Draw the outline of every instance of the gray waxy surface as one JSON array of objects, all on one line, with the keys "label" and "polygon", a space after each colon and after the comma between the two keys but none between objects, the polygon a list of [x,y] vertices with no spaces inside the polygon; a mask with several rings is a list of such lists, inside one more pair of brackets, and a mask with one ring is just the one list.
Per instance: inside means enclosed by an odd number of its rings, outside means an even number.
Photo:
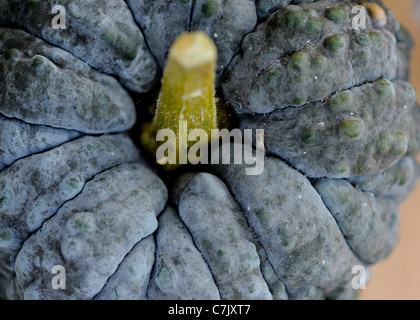
[{"label": "gray waxy surface", "polygon": [[129,0],[128,3],[137,21],[141,26],[152,52],[156,57],[159,64],[163,69],[165,65],[167,53],[171,45],[180,34],[189,31],[203,30],[214,41],[218,49],[218,62],[217,73],[219,77],[230,61],[237,50],[244,35],[252,30],[256,24],[257,20],[256,10],[254,1],[250,0],[231,0],[227,1],[221,0],[174,0],[170,1],[164,0],[156,0],[152,2],[145,0]]},{"label": "gray waxy surface", "polygon": [[265,137],[265,143],[267,150],[281,157],[310,177],[331,177],[338,178],[368,175],[386,170],[407,155],[416,154],[418,147],[418,123],[414,115],[418,112],[416,104],[416,93],[413,87],[406,82],[400,80],[393,82],[386,80],[379,81],[334,94],[326,100],[307,105],[301,108],[288,108],[265,115],[248,116],[241,124],[242,128],[264,129]]},{"label": "gray waxy surface", "polygon": [[156,247],[153,235],[151,235],[136,244],[132,250],[125,256],[123,261],[119,265],[117,271],[109,278],[101,292],[96,295],[94,299],[97,300],[145,300],[147,299],[146,295],[151,273],[155,260],[155,249]]},{"label": "gray waxy surface", "polygon": [[[167,197],[167,190],[158,177],[148,169],[138,164],[125,164],[113,168],[97,175],[85,185],[84,189],[75,199],[63,205],[53,217],[44,223],[41,229],[26,240],[16,259],[16,284],[18,297],[28,299],[92,299],[105,286],[106,282],[115,272],[123,259],[138,242],[153,233],[157,227],[157,216],[164,207]],[[54,265],[62,265],[66,271],[66,290],[54,290],[51,284],[51,271]]]},{"label": "gray waxy surface", "polygon": [[355,189],[349,182],[342,180],[323,179],[315,183],[315,187],[321,196],[325,204],[337,222],[343,235],[358,257],[364,262],[369,264],[373,264],[387,257],[397,243],[399,232],[399,220],[398,203],[391,200],[377,197],[372,193],[365,192]]},{"label": "gray waxy surface", "polygon": [[382,172],[376,173],[369,176],[363,176],[350,178],[348,179],[351,184],[357,188],[364,191],[373,193],[376,196],[386,198],[396,202],[396,203],[401,204],[416,187],[418,179],[420,173],[418,164],[416,160],[410,157],[405,157],[389,169]]},{"label": "gray waxy surface", "polygon": [[1,115],[0,116],[0,171],[11,164],[15,161],[26,156],[44,151],[55,147],[70,140],[74,139],[80,136],[79,132],[62,129],[58,129],[39,125],[33,125],[14,119],[7,118]]},{"label": "gray waxy surface", "polygon": [[257,18],[255,4],[253,0],[231,0],[227,1],[221,0],[196,0],[192,18],[191,30],[202,30],[208,34],[214,41],[218,49],[218,62],[217,73],[220,76],[232,58],[235,52],[239,49],[239,45],[244,35],[250,32],[255,26],[257,22]]},{"label": "gray waxy surface", "polygon": [[277,158],[266,157],[264,173],[258,176],[245,176],[245,165],[218,165],[213,167],[226,182],[238,202],[246,212],[247,218],[257,237],[267,253],[267,257],[277,274],[285,284],[291,298],[308,299],[327,297],[337,289],[337,285],[341,283],[350,283],[352,267],[360,263],[347,244],[336,222],[309,181],[301,174]]},{"label": "gray waxy surface", "polygon": [[[351,266],[374,263],[388,255],[397,240],[398,215],[397,206],[413,188],[418,174],[418,164],[411,158],[418,149],[420,110],[414,106],[415,95],[410,85],[397,79],[408,79],[408,60],[411,38],[389,10],[387,24],[382,30],[369,18],[367,31],[351,32],[347,29],[352,5],[334,1],[300,5],[313,0],[223,0],[123,1],[61,1],[68,13],[68,29],[59,31],[50,28],[52,1],[7,0],[0,3],[0,24],[12,22],[51,44],[21,31],[0,28],[0,71],[8,81],[0,87],[0,98],[6,102],[0,111],[0,146],[0,211],[6,213],[0,220],[0,288],[7,290],[9,297],[32,299],[185,299],[203,298],[354,299],[356,291],[351,288]],[[224,82],[225,95],[239,112],[272,114],[253,117],[249,123],[266,129],[267,148],[312,177],[331,176],[348,180],[318,179],[312,186],[303,175],[279,159],[267,157],[263,176],[245,176],[244,165],[220,166],[216,169],[227,184],[209,174],[193,174],[181,179],[172,194],[180,213],[169,208],[160,217],[156,239],[152,234],[157,227],[156,217],[166,204],[166,188],[157,176],[138,164],[120,164],[140,161],[138,151],[126,136],[78,137],[84,133],[120,132],[129,129],[135,121],[134,106],[128,95],[115,79],[100,72],[113,75],[132,91],[148,91],[155,82],[158,69],[134,20],[134,16],[160,66],[164,66],[167,50],[177,35],[187,30],[204,30],[217,44],[219,51],[218,76],[222,73],[241,43],[241,38],[256,25],[256,7],[261,21],[276,9],[284,7],[244,39],[242,52],[234,58]],[[66,291],[53,290],[51,267],[57,264],[65,265],[69,277]],[[394,81],[373,81],[381,76]],[[343,155],[341,148],[347,148],[349,152]],[[13,260],[20,249],[16,265]]]},{"label": "gray waxy surface", "polygon": [[212,274],[200,251],[196,248],[194,241],[185,225],[180,218],[177,212],[169,206],[159,217],[159,225],[156,237],[157,246],[156,257],[156,261],[151,279],[150,286],[148,290],[148,299],[153,300],[219,300],[220,295]]},{"label": "gray waxy surface", "polygon": [[157,73],[157,65],[146,45],[144,38],[133,17],[126,3],[122,0],[86,0],[82,1],[70,0],[59,1],[61,5],[65,8],[66,28],[57,30],[51,27],[55,14],[50,13],[57,2],[53,0],[5,0],[0,3],[0,24],[14,24],[47,41],[70,52],[93,67],[109,74],[116,75],[125,86],[134,91],[145,92],[150,90],[156,79]]},{"label": "gray waxy surface", "polygon": [[0,107],[0,113],[8,117],[17,118],[31,124],[37,124],[96,134],[100,133],[125,131],[131,128],[136,120],[135,107],[129,95],[114,78],[99,72],[91,68],[86,64],[62,49],[50,45],[45,42],[22,31],[7,29],[0,29],[0,72],[1,78],[6,80],[0,82],[0,100],[3,102]]},{"label": "gray waxy surface", "polygon": [[187,31],[190,23],[190,16],[192,8],[193,0],[173,0],[169,1],[165,0],[126,0],[133,13],[135,19],[141,27],[153,54],[162,69],[164,68],[166,61],[166,57],[170,47],[179,35]]},{"label": "gray waxy surface", "polygon": [[217,284],[222,299],[233,300],[262,299],[273,299],[269,289],[261,273],[260,262],[256,247],[253,242],[247,239],[245,229],[249,228],[243,218],[242,210],[236,203],[226,187],[221,180],[211,174],[200,173],[191,180],[180,195],[178,208],[180,216],[191,233],[195,243],[207,262]]},{"label": "gray waxy surface", "polygon": [[121,135],[106,135],[99,137],[86,136],[64,144],[49,151],[27,157],[17,161],[11,166],[0,172],[0,253],[1,261],[0,265],[3,270],[2,280],[11,278],[13,274],[13,263],[17,253],[28,236],[35,231],[65,203],[80,193],[85,187],[85,183],[94,177],[98,173],[124,163],[133,163],[139,161],[139,152],[128,137]]},{"label": "gray waxy surface", "polygon": [[242,43],[243,54],[237,56],[229,66],[222,83],[224,95],[238,113],[265,113],[290,106],[301,106],[311,102],[327,98],[331,93],[350,88],[357,85],[376,80],[381,77],[392,80],[396,78],[400,67],[399,52],[395,35],[385,29],[377,29],[372,27],[370,18],[368,18],[366,31],[351,32],[351,19],[353,4],[347,3],[334,4],[326,1],[295,6],[290,6],[271,15],[267,21],[259,25],[254,32],[246,35]]}]

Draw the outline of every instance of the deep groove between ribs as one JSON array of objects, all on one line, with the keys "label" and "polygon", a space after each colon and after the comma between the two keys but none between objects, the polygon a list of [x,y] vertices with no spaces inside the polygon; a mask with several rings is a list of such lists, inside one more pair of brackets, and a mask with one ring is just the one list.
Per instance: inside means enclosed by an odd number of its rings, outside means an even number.
[{"label": "deep groove between ribs", "polygon": [[143,29],[137,20],[132,9],[128,3],[127,0],[124,0],[124,2],[130,12],[134,22],[139,29],[143,37],[143,39],[147,49],[152,56],[157,65],[161,72],[162,67],[158,62],[158,60],[150,45],[148,40],[143,30]]},{"label": "deep groove between ribs", "polygon": [[[16,258],[21,251],[27,240],[35,233],[42,229],[45,223],[56,216],[58,212],[62,209],[62,207],[76,198],[83,192],[87,184],[93,180],[99,175],[105,172],[113,169],[117,167],[122,165],[123,164],[118,164],[106,169],[102,170],[91,177],[85,181],[83,186],[79,192],[74,196],[72,198],[65,201],[57,208],[51,216],[45,219],[42,223],[39,228],[36,229],[29,233],[27,237],[22,241],[22,245],[17,253],[14,258],[16,259]],[[58,250],[58,251],[60,255],[63,259],[63,261],[65,261],[64,257],[62,255],[61,250]],[[16,273],[13,274],[16,275]]]},{"label": "deep groove between ribs", "polygon": [[[222,180],[229,192],[235,202],[239,207],[241,209],[244,220],[251,231],[252,235],[257,243],[260,245],[266,255],[267,262],[268,262],[273,269],[274,272],[279,281],[284,285],[288,298],[289,300],[290,298],[290,293],[287,287],[287,286],[286,282],[282,280],[282,279],[277,272],[269,258],[269,256],[266,249],[262,243],[261,242],[254,230],[253,226],[249,223],[247,212],[237,200],[235,194],[231,189],[229,184],[226,181]],[[262,277],[267,285],[268,288],[268,284],[261,269],[262,263],[259,255],[258,255],[260,262],[259,268],[261,273]]]},{"label": "deep groove between ribs", "polygon": [[212,278],[219,293],[221,300],[225,300],[224,299],[222,295],[217,282],[213,274],[212,269],[204,256],[202,252],[197,245],[195,240],[188,226],[182,218],[180,214],[178,209],[174,210],[176,211],[178,215],[185,227],[192,240],[194,246],[200,254],[203,260],[207,266],[211,274]]}]

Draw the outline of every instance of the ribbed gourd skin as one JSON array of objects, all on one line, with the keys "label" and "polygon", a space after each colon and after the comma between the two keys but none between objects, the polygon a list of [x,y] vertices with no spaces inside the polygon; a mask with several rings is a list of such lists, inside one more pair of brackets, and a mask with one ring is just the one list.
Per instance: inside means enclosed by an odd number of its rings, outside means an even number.
[{"label": "ribbed gourd skin", "polygon": [[[5,0],[0,2],[0,299],[228,299],[356,299],[358,291],[352,288],[352,268],[358,264],[367,268],[388,256],[398,241],[399,224],[398,207],[415,187],[420,170],[416,159],[420,141],[420,113],[414,88],[409,84],[411,37],[387,8],[385,26],[371,11],[364,30],[352,30],[353,7],[360,4],[352,1],[256,0],[114,0],[60,1],[66,9],[66,30],[56,30],[51,27],[53,0]],[[230,104],[238,128],[264,129],[266,153],[262,175],[246,176],[244,164],[216,165],[186,168],[169,179],[142,152],[138,139],[139,126],[150,117],[148,103],[159,85],[169,48],[181,32],[203,30],[218,46],[216,85],[219,98]],[[66,289],[56,289],[51,285],[53,267],[59,265],[66,269]]]}]

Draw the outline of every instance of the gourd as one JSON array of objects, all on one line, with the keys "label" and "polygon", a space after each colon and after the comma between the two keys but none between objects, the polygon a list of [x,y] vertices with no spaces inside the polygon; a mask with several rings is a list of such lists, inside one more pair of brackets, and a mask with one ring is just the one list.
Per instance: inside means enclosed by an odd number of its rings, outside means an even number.
[{"label": "gourd", "polygon": [[[61,31],[51,28],[53,0],[6,0],[0,6],[0,298],[13,299],[354,299],[359,292],[352,287],[353,266],[370,267],[390,254],[398,239],[399,206],[415,187],[419,171],[415,157],[418,151],[420,115],[415,91],[409,83],[410,35],[381,3],[339,1],[191,0],[65,1],[67,28]],[[155,162],[157,131],[168,128],[177,131],[179,120],[187,120],[189,130],[202,129],[207,133],[216,128],[264,129],[265,159],[261,175],[246,175],[246,163],[162,166]],[[366,30],[350,28],[355,5],[367,7]],[[55,288],[52,284],[54,265],[65,268],[65,288]],[[197,56],[204,61],[205,69],[193,68]],[[184,51],[175,49],[184,40]]]}]

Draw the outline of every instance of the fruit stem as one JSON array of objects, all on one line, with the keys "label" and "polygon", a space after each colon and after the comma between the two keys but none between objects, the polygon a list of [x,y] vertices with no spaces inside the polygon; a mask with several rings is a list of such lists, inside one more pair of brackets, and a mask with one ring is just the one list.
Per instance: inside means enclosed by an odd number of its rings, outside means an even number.
[{"label": "fruit stem", "polygon": [[202,31],[180,34],[170,49],[162,80],[162,85],[157,101],[155,117],[152,123],[145,126],[141,139],[144,146],[154,153],[162,142],[156,141],[156,135],[159,130],[170,129],[176,134],[176,149],[178,155],[180,146],[183,152],[187,150],[187,146],[181,146],[180,143],[191,144],[185,139],[180,139],[179,132],[183,130],[185,126],[180,126],[180,121],[185,121],[187,126],[187,134],[195,129],[203,129],[210,139],[211,129],[217,129],[217,116],[215,92],[216,65],[217,59],[217,48],[211,39]]}]

